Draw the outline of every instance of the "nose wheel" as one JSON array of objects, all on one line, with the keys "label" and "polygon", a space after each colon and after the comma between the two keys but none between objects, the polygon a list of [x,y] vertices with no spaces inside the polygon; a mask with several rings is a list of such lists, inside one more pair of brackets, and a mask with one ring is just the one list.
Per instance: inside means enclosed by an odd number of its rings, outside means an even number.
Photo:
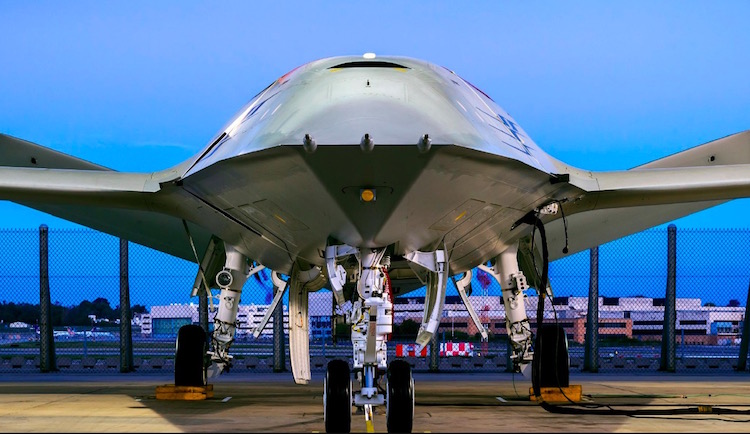
[{"label": "nose wheel", "polygon": [[324,407],[324,419],[326,432],[333,433],[349,433],[351,428],[352,396],[352,391],[349,364],[343,360],[332,360],[327,365],[326,374],[324,382],[324,393],[323,397]]},{"label": "nose wheel", "polygon": [[412,375],[411,366],[405,360],[394,360],[389,365],[387,377],[386,414],[387,432],[412,432],[414,413],[414,383]]}]

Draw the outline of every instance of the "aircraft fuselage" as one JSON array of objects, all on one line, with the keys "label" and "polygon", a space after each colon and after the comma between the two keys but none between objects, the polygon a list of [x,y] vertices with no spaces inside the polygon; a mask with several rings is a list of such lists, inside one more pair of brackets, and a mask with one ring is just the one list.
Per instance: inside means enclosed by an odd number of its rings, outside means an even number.
[{"label": "aircraft fuselage", "polygon": [[[355,247],[394,247],[396,253],[444,248],[449,252],[451,269],[460,272],[496,256],[522,235],[524,229],[510,230],[514,222],[536,207],[571,194],[570,184],[549,182],[556,172],[555,161],[538,147],[512,117],[478,89],[445,68],[417,60],[397,57],[366,59],[358,57],[338,57],[311,62],[281,77],[251,100],[186,167],[182,187],[253,234],[235,235],[233,242],[250,257],[263,258],[272,269],[287,270],[295,258],[322,265],[322,252],[331,239]],[[266,250],[268,242],[286,254],[272,255]],[[360,194],[367,189],[373,191],[372,201],[363,200]]]}]

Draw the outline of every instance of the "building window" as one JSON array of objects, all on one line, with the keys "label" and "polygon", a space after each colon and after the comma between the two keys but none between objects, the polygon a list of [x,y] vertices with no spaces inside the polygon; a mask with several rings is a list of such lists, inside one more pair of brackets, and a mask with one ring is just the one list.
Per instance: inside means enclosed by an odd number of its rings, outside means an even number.
[{"label": "building window", "polygon": [[633,330],[633,335],[654,336],[658,335],[658,336],[662,335],[663,331],[662,330],[654,329],[640,329],[636,330]]},{"label": "building window", "polygon": [[676,332],[678,333],[683,333],[686,335],[706,335],[706,330],[704,329],[681,329]]},{"label": "building window", "polygon": [[633,321],[633,325],[636,326],[663,326],[663,321],[661,320],[654,320],[652,321]]},{"label": "building window", "polygon": [[619,306],[619,297],[603,297],[603,305],[606,306]]},{"label": "building window", "polygon": [[466,322],[452,322],[454,323],[448,322],[440,322],[440,327],[448,328],[452,327],[457,328],[464,328],[468,327],[468,323]]},{"label": "building window", "polygon": [[622,322],[601,322],[600,321],[599,326],[600,329],[605,328],[624,328],[626,327],[626,323]]},{"label": "building window", "polygon": [[[564,328],[572,328],[574,327],[574,323],[570,322],[560,322],[555,324]],[[538,324],[534,322],[535,323],[531,323],[532,327],[538,327]],[[546,325],[550,323],[545,321]]]},{"label": "building window", "polygon": [[153,318],[153,335],[163,335],[176,336],[180,328],[184,325],[192,324],[192,318]]}]

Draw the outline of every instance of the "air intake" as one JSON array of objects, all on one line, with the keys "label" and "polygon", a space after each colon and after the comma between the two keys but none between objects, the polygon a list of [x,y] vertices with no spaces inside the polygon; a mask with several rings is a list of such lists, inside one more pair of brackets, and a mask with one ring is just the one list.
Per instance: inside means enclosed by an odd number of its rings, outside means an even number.
[{"label": "air intake", "polygon": [[395,63],[391,62],[381,61],[354,61],[350,62],[343,63],[333,66],[327,69],[359,68],[384,68],[405,69],[409,69],[408,67]]}]

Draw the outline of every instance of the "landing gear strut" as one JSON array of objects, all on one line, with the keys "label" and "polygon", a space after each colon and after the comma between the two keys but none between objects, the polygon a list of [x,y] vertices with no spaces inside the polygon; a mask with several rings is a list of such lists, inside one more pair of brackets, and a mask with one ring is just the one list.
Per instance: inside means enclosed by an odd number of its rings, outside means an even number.
[{"label": "landing gear strut", "polygon": [[[385,249],[367,249],[362,251],[346,246],[332,246],[327,249],[327,263],[329,274],[337,301],[343,300],[343,286],[346,281],[346,271],[340,266],[336,266],[336,259],[343,256],[355,255],[360,265],[353,275],[357,280],[357,290],[354,301],[346,315],[347,323],[351,324],[351,337],[353,345],[353,369],[359,385],[359,391],[352,393],[352,399],[349,403],[363,408],[368,426],[372,424],[372,407],[385,405],[385,396],[380,392],[378,387],[383,375],[387,370],[386,340],[392,329],[392,303],[387,284],[387,269],[390,264],[390,258],[385,255]],[[333,369],[337,370],[336,376],[345,371],[348,374],[348,363],[345,369],[337,363],[328,365],[327,379],[330,379]],[[348,432],[350,419],[346,419],[347,427],[338,427]],[[330,405],[326,401],[326,410],[330,409]],[[326,394],[329,388],[327,383]]]},{"label": "landing gear strut", "polygon": [[[210,337],[210,346],[206,338],[206,333],[200,325],[186,325],[179,329],[175,359],[175,386],[204,386],[208,378],[213,378],[231,367],[232,359],[229,350],[234,340],[237,327],[237,315],[242,289],[249,276],[265,268],[261,264],[251,267],[248,259],[231,245],[224,243],[224,265],[216,274],[215,283],[220,289],[219,297],[214,297],[211,293],[211,289],[202,270],[218,257],[214,253],[214,245],[212,241],[202,263],[192,294],[196,296],[202,282],[211,303],[211,311],[215,312],[214,319],[214,329]],[[214,306],[214,298],[218,299],[218,306]]]},{"label": "landing gear strut", "polygon": [[506,315],[506,328],[512,349],[511,359],[515,371],[520,371],[527,377],[530,373],[531,363],[534,355],[532,349],[533,335],[526,311],[525,304],[526,294],[523,292],[529,288],[526,278],[519,268],[517,257],[518,245],[513,245],[503,252],[497,257],[493,266],[480,265],[479,268],[491,275],[500,285],[502,291],[503,303]]},{"label": "landing gear strut", "polygon": [[236,321],[242,288],[251,274],[251,269],[247,258],[236,250],[230,245],[225,243],[226,260],[224,267],[216,276],[216,282],[220,289],[218,308],[214,318],[214,330],[211,337],[211,348],[208,352],[211,362],[208,368],[208,376],[212,378],[217,376],[223,371],[231,367],[232,357],[229,353],[229,349],[234,341],[237,326]]}]

